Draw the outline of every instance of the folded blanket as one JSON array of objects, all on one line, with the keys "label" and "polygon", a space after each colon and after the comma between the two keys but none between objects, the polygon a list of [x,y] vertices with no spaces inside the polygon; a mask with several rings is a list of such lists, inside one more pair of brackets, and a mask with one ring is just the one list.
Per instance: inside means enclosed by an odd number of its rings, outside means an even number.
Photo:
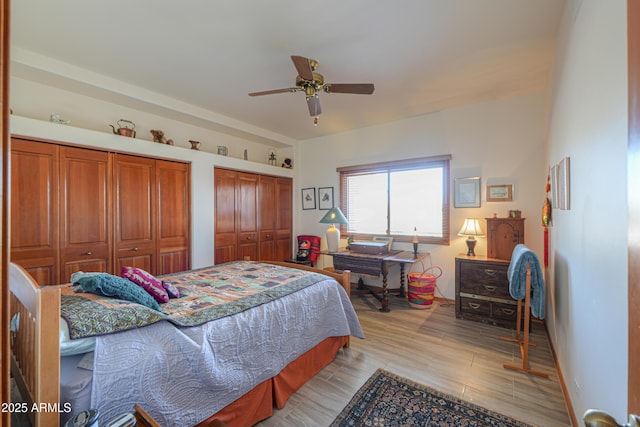
[{"label": "folded blanket", "polygon": [[527,266],[530,266],[531,272],[531,296],[530,305],[532,315],[538,318],[543,319],[545,315],[545,292],[544,279],[539,260],[536,254],[523,244],[519,244],[513,249],[511,260],[507,272],[509,283],[509,292],[513,299],[520,300],[525,297],[526,289],[526,276]]}]

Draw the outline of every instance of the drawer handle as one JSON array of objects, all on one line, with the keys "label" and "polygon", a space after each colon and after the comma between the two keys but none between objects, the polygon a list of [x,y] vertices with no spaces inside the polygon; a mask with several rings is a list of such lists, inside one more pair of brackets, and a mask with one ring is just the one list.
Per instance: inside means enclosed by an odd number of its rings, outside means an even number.
[{"label": "drawer handle", "polygon": [[137,247],[135,247],[131,250],[135,251],[139,251],[139,248]]},{"label": "drawer handle", "polygon": [[88,252],[86,252],[85,255],[90,256],[92,255],[92,252],[90,251]]},{"label": "drawer handle", "polygon": [[247,240],[251,240],[251,236],[247,236],[246,238]]},{"label": "drawer handle", "polygon": [[495,291],[497,288],[497,286],[483,285],[486,290],[490,292],[495,292]]},{"label": "drawer handle", "polygon": [[473,303],[469,302],[468,304],[470,308],[474,309],[474,310],[479,308],[480,306],[480,304],[478,303]]},{"label": "drawer handle", "polygon": [[503,307],[502,312],[508,315],[511,315],[515,313],[515,310],[511,309],[504,309]]},{"label": "drawer handle", "polygon": [[496,270],[490,269],[486,269],[484,270],[487,275],[492,276],[496,276],[494,275],[498,272]]}]

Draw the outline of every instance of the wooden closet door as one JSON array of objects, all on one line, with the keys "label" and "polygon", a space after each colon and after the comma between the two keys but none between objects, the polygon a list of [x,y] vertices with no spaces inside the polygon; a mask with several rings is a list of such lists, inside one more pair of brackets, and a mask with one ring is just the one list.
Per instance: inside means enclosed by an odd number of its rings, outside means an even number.
[{"label": "wooden closet door", "polygon": [[237,246],[236,223],[235,211],[236,209],[236,194],[237,172],[224,169],[214,168],[214,237],[215,241],[214,248],[215,252],[214,257],[215,264],[232,261],[237,259]]},{"label": "wooden closet door", "polygon": [[292,178],[279,178],[276,178],[276,226],[275,249],[275,260],[283,261],[292,257],[292,211],[293,207],[292,202]]},{"label": "wooden closet door", "polygon": [[69,282],[71,274],[77,271],[102,272],[113,273],[111,238],[112,233],[111,156],[106,152],[60,146],[60,266],[63,282]]},{"label": "wooden closet door", "polygon": [[11,260],[20,265],[41,285],[59,284],[60,278],[58,263],[58,165],[58,145],[28,141],[12,137],[11,164]]},{"label": "wooden closet door", "polygon": [[275,177],[265,176],[260,176],[258,190],[259,201],[258,205],[259,213],[259,260],[276,260],[275,255],[275,235],[276,213],[276,192]]},{"label": "wooden closet door", "polygon": [[156,160],[156,181],[158,197],[158,233],[157,238],[158,256],[158,274],[167,274],[187,270],[191,267],[190,256],[190,165],[176,162]]},{"label": "wooden closet door", "polygon": [[254,261],[258,259],[258,176],[257,174],[239,172],[237,184],[237,208],[236,213],[237,223],[238,251],[238,259],[249,259]]},{"label": "wooden closet door", "polygon": [[116,154],[114,160],[115,188],[115,233],[114,237],[115,267],[115,273],[119,274],[122,266],[129,266],[141,268],[152,274],[156,274],[155,243],[155,217],[154,213],[157,205],[154,188],[155,172],[155,160],[133,156]]}]

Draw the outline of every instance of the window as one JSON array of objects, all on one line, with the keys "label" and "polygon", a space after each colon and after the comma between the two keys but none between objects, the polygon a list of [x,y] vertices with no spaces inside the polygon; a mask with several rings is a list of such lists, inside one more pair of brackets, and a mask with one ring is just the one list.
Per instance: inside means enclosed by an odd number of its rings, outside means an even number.
[{"label": "window", "polygon": [[342,232],[360,238],[370,238],[376,235],[392,236],[395,241],[410,242],[417,231],[420,243],[449,244],[449,163],[451,155],[337,168],[340,174],[341,208],[350,222],[342,227]]}]

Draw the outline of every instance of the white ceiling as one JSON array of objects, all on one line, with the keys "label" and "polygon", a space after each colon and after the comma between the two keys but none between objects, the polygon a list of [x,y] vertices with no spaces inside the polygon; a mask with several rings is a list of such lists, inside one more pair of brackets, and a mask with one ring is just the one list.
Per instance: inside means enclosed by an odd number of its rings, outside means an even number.
[{"label": "white ceiling", "polygon": [[[240,129],[251,134],[301,140],[424,114],[466,104],[490,100],[540,89],[548,84],[554,55],[555,41],[565,0],[327,0],[320,2],[297,0],[135,0],[85,1],[57,0],[19,0],[12,3],[12,45],[14,74],[43,81],[47,79],[87,94],[118,102],[139,101],[140,108],[162,100],[174,110],[198,111],[207,126]],[[247,93],[295,86],[296,71],[289,56],[298,55],[316,59],[327,83],[375,83],[373,95],[320,94],[323,111],[318,127],[314,127],[302,92],[249,97]]]}]

